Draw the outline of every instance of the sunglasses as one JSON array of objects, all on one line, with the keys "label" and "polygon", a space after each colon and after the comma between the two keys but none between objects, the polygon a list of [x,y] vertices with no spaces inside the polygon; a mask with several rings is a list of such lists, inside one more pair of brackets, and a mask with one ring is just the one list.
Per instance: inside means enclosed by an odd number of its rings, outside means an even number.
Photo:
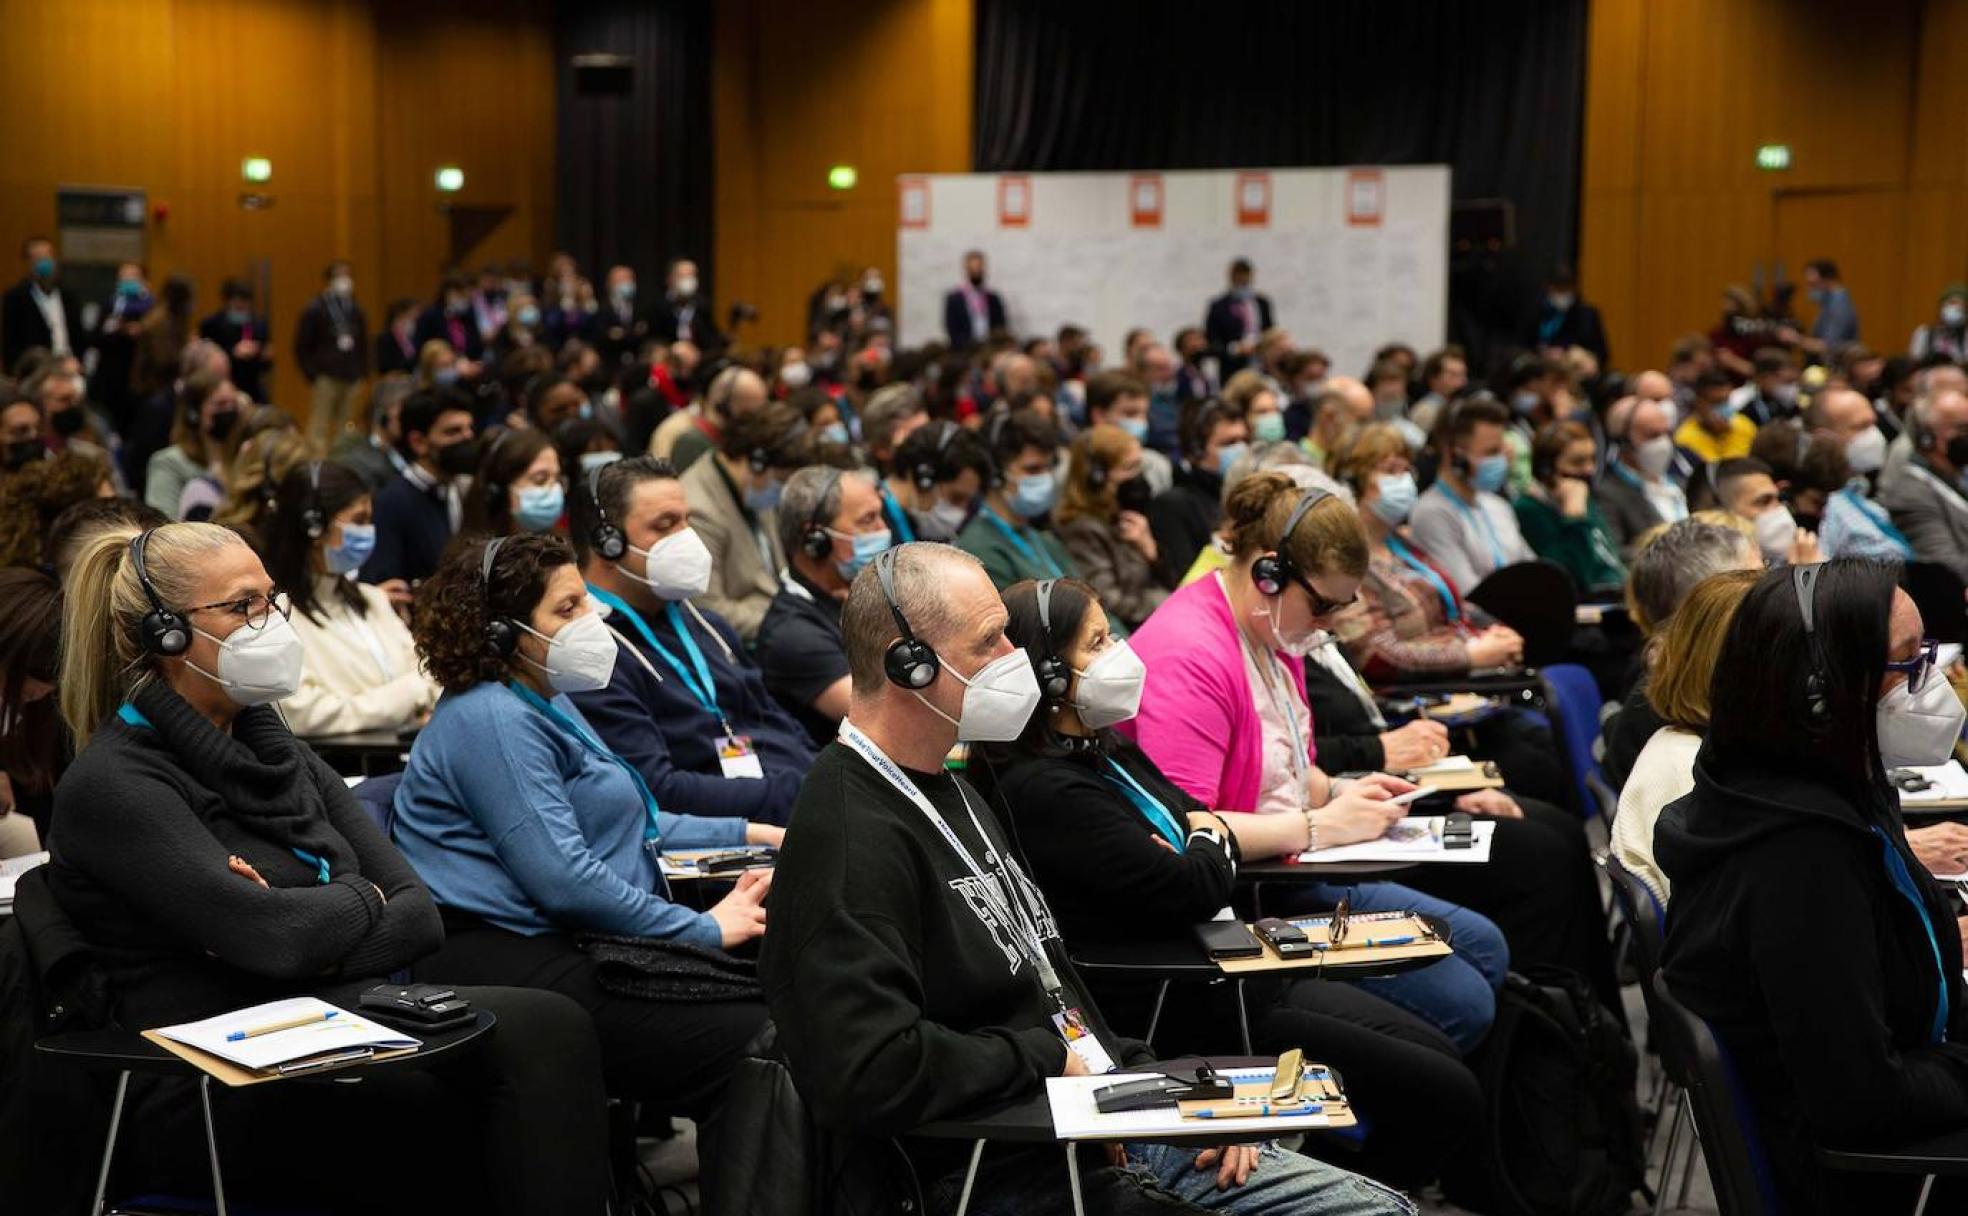
[{"label": "sunglasses", "polygon": [[1357,590],[1345,600],[1335,601],[1323,596],[1306,578],[1300,577],[1295,580],[1309,597],[1312,614],[1316,617],[1327,617],[1360,601]]}]

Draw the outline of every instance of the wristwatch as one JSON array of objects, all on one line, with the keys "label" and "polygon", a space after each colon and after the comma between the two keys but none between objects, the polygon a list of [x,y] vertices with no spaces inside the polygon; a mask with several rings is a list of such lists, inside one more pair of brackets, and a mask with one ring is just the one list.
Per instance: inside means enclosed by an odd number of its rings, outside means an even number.
[{"label": "wristwatch", "polygon": [[1317,827],[1313,808],[1301,808],[1307,827],[1307,841],[1304,852],[1312,852],[1317,850]]}]

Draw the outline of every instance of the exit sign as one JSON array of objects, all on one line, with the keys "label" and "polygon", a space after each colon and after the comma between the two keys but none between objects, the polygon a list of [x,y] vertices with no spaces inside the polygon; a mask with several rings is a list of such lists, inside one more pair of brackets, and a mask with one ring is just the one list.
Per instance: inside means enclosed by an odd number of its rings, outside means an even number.
[{"label": "exit sign", "polygon": [[1759,146],[1756,152],[1756,165],[1761,171],[1778,171],[1787,170],[1791,163],[1791,150],[1788,144],[1768,144]]}]

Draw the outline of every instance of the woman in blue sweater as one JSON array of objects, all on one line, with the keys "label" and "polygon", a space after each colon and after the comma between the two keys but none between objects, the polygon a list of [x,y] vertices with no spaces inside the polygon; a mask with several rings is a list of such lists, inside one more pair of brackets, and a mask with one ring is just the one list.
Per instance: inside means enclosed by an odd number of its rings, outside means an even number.
[{"label": "woman in blue sweater", "polygon": [[[420,967],[420,975],[447,983],[496,982],[547,988],[569,995],[593,1014],[611,1092],[679,1113],[710,1114],[738,1056],[766,1019],[755,985],[725,953],[761,935],[769,872],[749,872],[707,913],[672,902],[657,863],[657,849],[779,843],[781,829],[732,819],[708,819],[661,810],[635,767],[608,749],[566,695],[604,685],[618,660],[617,643],[595,612],[566,542],[549,535],[520,535],[455,546],[420,592],[415,632],[419,654],[444,693],[414,747],[396,798],[395,841],[427,883],[445,918],[447,943]],[[625,984],[605,984],[582,935],[645,939],[635,949],[649,962],[627,996]]]}]

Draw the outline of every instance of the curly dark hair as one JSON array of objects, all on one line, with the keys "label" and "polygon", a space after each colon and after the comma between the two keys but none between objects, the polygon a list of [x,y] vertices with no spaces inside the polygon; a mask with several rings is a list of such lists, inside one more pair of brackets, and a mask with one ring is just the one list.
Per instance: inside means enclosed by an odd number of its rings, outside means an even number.
[{"label": "curly dark hair", "polygon": [[429,673],[447,693],[463,692],[481,682],[500,682],[508,677],[509,660],[493,655],[484,644],[487,619],[527,620],[543,595],[553,570],[574,563],[574,555],[566,540],[551,534],[518,534],[504,538],[488,578],[481,581],[480,569],[490,537],[460,537],[449,546],[435,574],[418,589],[413,631],[416,648]]},{"label": "curly dark hair", "polygon": [[42,567],[48,565],[45,540],[56,517],[71,505],[96,498],[99,488],[110,479],[110,468],[100,456],[67,452],[27,465],[0,484],[0,566]]}]

